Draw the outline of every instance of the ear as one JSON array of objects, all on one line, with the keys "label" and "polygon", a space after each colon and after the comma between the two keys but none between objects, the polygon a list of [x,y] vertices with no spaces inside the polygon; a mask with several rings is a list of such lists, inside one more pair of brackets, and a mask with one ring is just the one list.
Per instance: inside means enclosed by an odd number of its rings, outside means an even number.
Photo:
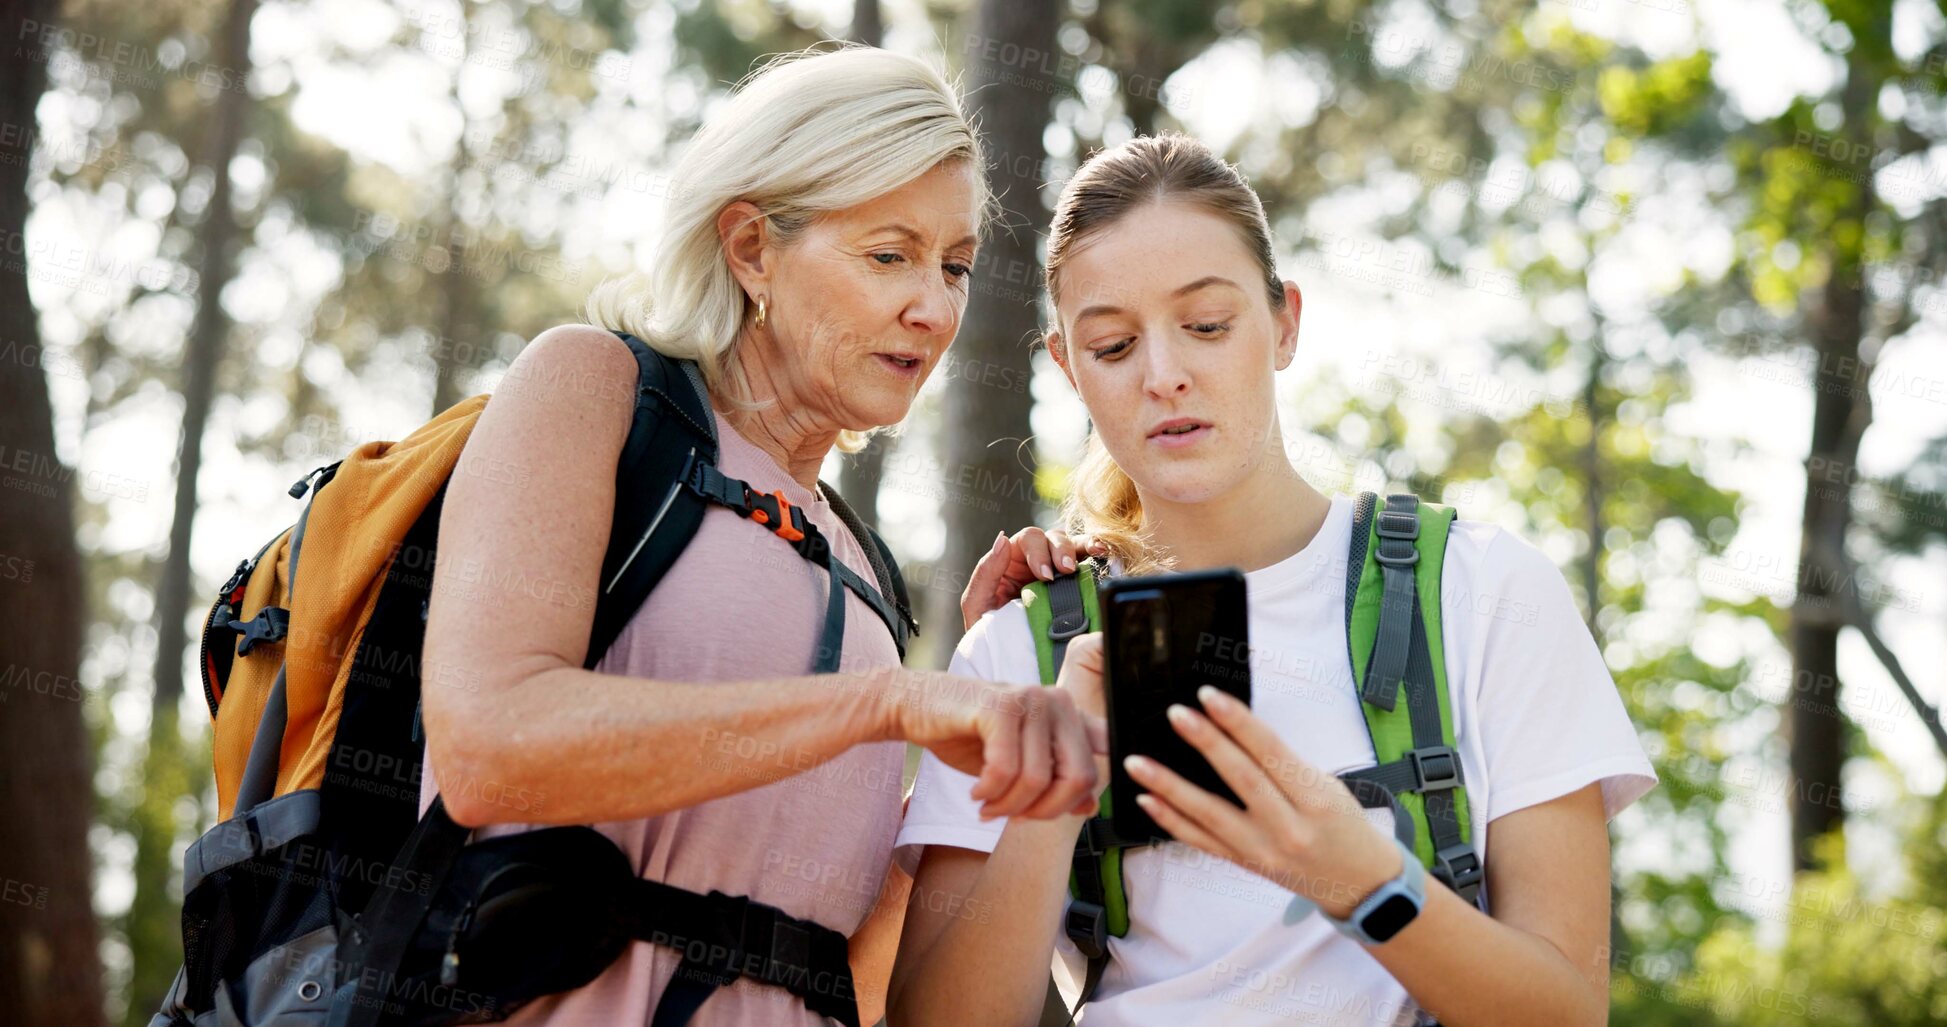
[{"label": "ear", "polygon": [[717,230],[728,267],[747,295],[755,297],[764,295],[768,291],[769,277],[764,255],[769,243],[768,223],[759,207],[747,201],[739,200],[728,205],[720,212],[717,221]]},{"label": "ear", "polygon": [[1065,339],[1058,328],[1047,331],[1044,336],[1044,342],[1051,356],[1070,383],[1071,387],[1075,387],[1074,375],[1068,361]]},{"label": "ear", "polygon": [[1289,366],[1295,354],[1302,310],[1302,294],[1294,281],[1286,280],[1282,283],[1285,302],[1283,311],[1274,312],[1280,332],[1276,353],[1276,369],[1282,370]]}]

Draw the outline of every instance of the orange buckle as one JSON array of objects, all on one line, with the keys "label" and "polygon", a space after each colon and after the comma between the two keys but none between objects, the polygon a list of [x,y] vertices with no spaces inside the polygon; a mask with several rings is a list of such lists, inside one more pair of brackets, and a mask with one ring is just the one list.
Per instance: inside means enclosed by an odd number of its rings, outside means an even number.
[{"label": "orange buckle", "polygon": [[[779,510],[779,523],[772,527],[773,532],[787,541],[795,543],[804,539],[804,533],[792,525],[791,506],[780,489],[769,494],[776,500]],[[768,512],[759,507],[751,513],[752,519],[761,524],[766,524],[769,520]]]}]

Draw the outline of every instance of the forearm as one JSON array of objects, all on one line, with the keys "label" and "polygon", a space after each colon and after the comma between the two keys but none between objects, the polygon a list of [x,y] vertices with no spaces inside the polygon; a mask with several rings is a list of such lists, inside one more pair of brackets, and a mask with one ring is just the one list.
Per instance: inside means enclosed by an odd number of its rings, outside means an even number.
[{"label": "forearm", "polygon": [[881,668],[868,673],[701,683],[647,680],[557,666],[523,676],[512,675],[486,695],[426,704],[426,726],[440,789],[457,819],[474,824],[501,822],[573,824],[649,817],[761,786],[813,768],[859,743],[888,739],[889,704],[897,695],[899,668]]},{"label": "forearm", "polygon": [[1600,1025],[1607,1022],[1606,968],[1584,973],[1548,939],[1492,919],[1447,889],[1432,882],[1423,912],[1388,943],[1367,950],[1404,986],[1412,997],[1447,1027]]},{"label": "forearm", "polygon": [[1043,1009],[1057,926],[1066,900],[1069,857],[1083,817],[1067,815],[1048,820],[1012,818],[967,897],[926,894],[923,883],[917,884],[910,901],[938,912],[952,910],[944,930],[918,958],[910,972],[901,971],[890,1024],[968,1023],[1033,1025]]}]

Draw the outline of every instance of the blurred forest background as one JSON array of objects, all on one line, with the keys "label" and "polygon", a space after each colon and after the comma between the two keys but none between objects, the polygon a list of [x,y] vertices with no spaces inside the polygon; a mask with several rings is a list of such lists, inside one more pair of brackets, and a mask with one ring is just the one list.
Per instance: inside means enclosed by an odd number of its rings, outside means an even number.
[{"label": "blurred forest background", "polygon": [[1947,691],[1947,18],[1934,0],[1548,0],[1241,0],[720,0],[7,0],[0,34],[0,872],[0,1011],[25,1024],[145,1023],[179,964],[180,853],[212,820],[207,714],[195,680],[194,622],[229,569],[295,518],[288,483],[370,439],[396,438],[456,399],[489,390],[527,339],[576,313],[596,281],[646,260],[672,157],[711,105],[765,54],[849,38],[933,57],[961,78],[986,132],[1005,220],[983,248],[967,323],[905,430],[826,470],[890,536],[927,608],[918,664],[945,665],[966,572],[996,530],[1047,522],[1085,427],[1080,408],[1027,342],[1039,319],[1036,255],[1050,200],[1083,156],[1139,132],[1190,130],[1223,149],[1259,187],[1306,305],[1300,360],[1279,382],[1292,457],[1326,491],[1406,487],[1524,533],[1554,556],[1575,589],[1664,783],[1615,823],[1614,1023],[1632,1025],[1947,1023],[1947,740],[1933,707]]}]

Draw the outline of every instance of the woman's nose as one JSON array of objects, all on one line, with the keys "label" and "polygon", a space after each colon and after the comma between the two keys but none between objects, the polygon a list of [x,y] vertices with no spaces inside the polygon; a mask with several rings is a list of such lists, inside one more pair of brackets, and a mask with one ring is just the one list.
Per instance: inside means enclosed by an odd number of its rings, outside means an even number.
[{"label": "woman's nose", "polygon": [[960,306],[943,281],[918,284],[916,293],[910,300],[902,313],[902,323],[910,330],[928,335],[943,334],[951,335],[957,326]]},{"label": "woman's nose", "polygon": [[1167,398],[1186,391],[1190,383],[1190,377],[1175,344],[1167,338],[1158,338],[1141,347],[1146,356],[1144,386],[1146,392],[1159,398]]}]

